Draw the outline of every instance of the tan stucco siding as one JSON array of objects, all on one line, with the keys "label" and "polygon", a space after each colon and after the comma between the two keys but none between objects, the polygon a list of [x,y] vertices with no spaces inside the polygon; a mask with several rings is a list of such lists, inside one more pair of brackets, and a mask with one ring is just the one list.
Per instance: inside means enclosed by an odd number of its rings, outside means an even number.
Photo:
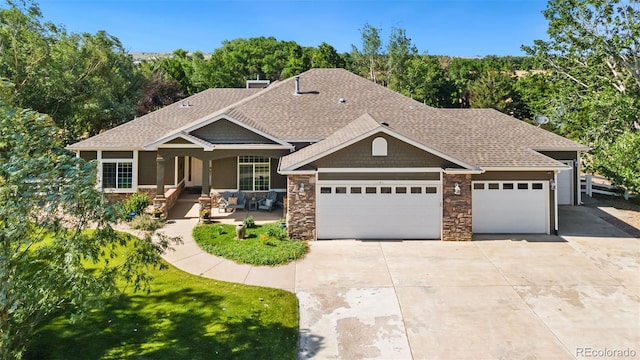
[{"label": "tan stucco siding", "polygon": [[138,154],[138,185],[156,185],[156,151],[140,151]]},{"label": "tan stucco siding", "polygon": [[[138,154],[138,185],[156,185],[156,157],[157,155],[155,151],[140,151]],[[165,158],[165,165],[164,163],[165,170],[164,174],[165,180],[165,185],[175,185],[175,159],[171,157],[169,158]]]},{"label": "tan stucco siding", "polygon": [[440,180],[440,172],[432,172],[428,173],[424,172],[406,173],[372,173],[368,172],[364,173],[326,173],[322,172],[318,174],[318,180]]},{"label": "tan stucco siding", "polygon": [[[386,134],[376,134],[313,162],[312,165],[318,168],[369,168],[416,167],[433,167],[444,168],[457,166],[448,161]],[[387,142],[387,156],[372,156],[372,141],[379,137],[384,138]]]},{"label": "tan stucco siding", "polygon": [[97,158],[97,151],[80,151],[80,157],[86,161],[96,160]]},{"label": "tan stucco siding", "polygon": [[504,181],[531,180],[549,180],[554,178],[554,173],[550,171],[489,171],[482,174],[477,174],[472,176],[472,181],[489,181],[493,180],[498,181]]},{"label": "tan stucco siding", "polygon": [[250,143],[255,144],[257,143],[266,144],[274,142],[245,128],[235,124],[227,120],[222,119],[196,130],[192,131],[190,134],[212,143],[222,144],[226,143],[243,144]]},{"label": "tan stucco siding", "polygon": [[133,157],[133,151],[103,151],[102,154],[102,158],[105,159],[132,159]]},{"label": "tan stucco siding", "polygon": [[577,160],[577,152],[575,151],[540,151],[540,153],[544,155],[552,158],[558,160]]},{"label": "tan stucco siding", "polygon": [[223,159],[215,160],[211,162],[211,166],[212,182],[211,187],[215,189],[237,189],[237,157],[230,157]]}]

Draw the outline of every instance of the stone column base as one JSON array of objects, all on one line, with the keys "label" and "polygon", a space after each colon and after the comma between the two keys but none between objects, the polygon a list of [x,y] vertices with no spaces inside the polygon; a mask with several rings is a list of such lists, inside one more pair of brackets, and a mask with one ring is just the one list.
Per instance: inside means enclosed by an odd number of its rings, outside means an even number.
[{"label": "stone column base", "polygon": [[199,206],[199,218],[201,222],[207,222],[203,220],[209,220],[212,216],[212,208],[211,203],[212,205],[211,197],[207,196],[202,196],[198,198]]}]

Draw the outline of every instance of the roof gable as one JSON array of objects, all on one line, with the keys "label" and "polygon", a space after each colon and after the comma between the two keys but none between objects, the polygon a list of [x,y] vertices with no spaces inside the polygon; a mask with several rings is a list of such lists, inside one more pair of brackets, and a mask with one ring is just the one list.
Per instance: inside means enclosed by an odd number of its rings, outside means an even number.
[{"label": "roof gable", "polygon": [[377,134],[385,134],[389,136],[451,163],[466,169],[473,169],[473,167],[463,162],[448,155],[414,140],[377,121],[369,114],[364,114],[355,120],[325,139],[317,143],[308,146],[296,152],[282,158],[279,167],[279,171],[286,172],[300,169],[315,161],[331,155],[356,143]]}]

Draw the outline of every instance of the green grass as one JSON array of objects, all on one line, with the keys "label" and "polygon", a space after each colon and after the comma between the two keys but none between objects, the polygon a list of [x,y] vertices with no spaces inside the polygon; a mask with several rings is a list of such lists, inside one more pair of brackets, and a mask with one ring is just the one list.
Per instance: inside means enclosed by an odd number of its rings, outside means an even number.
[{"label": "green grass", "polygon": [[193,231],[193,236],[198,245],[207,252],[219,256],[241,263],[256,265],[278,265],[285,264],[300,258],[309,251],[308,244],[305,242],[286,238],[286,231],[280,228],[278,223],[271,223],[247,229],[246,238],[242,240],[236,240],[235,226],[226,224],[212,224],[196,226]]},{"label": "green grass", "polygon": [[122,295],[109,300],[105,309],[94,311],[87,320],[73,325],[63,316],[54,317],[44,326],[36,331],[32,337],[26,359],[204,359],[224,359],[295,358],[297,350],[298,326],[298,306],[296,296],[286,291],[223,282],[191,275],[170,266],[168,270],[153,270],[152,274],[155,278],[150,293],[135,293],[126,289]]}]

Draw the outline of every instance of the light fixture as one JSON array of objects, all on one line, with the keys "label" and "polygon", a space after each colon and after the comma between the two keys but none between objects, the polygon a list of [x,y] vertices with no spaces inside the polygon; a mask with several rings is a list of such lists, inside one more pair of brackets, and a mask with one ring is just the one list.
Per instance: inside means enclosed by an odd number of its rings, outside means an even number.
[{"label": "light fixture", "polygon": [[556,189],[556,183],[554,179],[550,179],[549,182],[550,190],[555,191]]},{"label": "light fixture", "polygon": [[299,189],[298,192],[300,193],[304,193],[305,191],[304,187],[304,183],[300,183],[299,185]]},{"label": "light fixture", "polygon": [[460,195],[461,193],[461,189],[459,183],[455,183],[454,188],[454,194],[456,195]]}]

